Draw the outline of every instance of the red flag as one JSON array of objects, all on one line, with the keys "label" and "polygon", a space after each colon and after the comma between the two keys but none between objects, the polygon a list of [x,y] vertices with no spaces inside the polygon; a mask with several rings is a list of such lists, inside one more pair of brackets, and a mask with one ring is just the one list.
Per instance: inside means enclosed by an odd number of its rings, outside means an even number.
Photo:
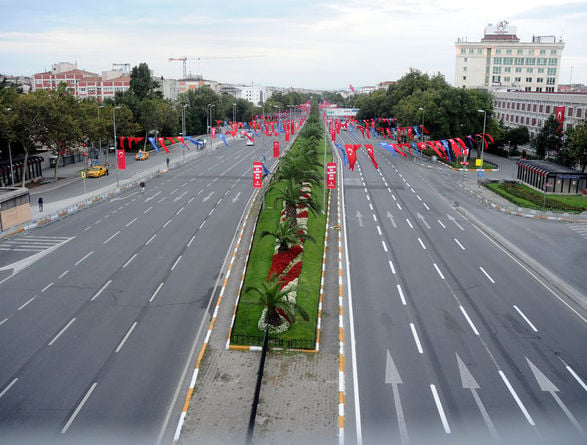
[{"label": "red flag", "polygon": [[376,169],[378,169],[378,165],[374,157],[374,150],[372,144],[365,144],[364,146],[367,151],[370,158]]},{"label": "red flag", "polygon": [[117,150],[118,168],[120,170],[124,170],[125,168],[125,153],[124,149],[119,149],[121,150]]},{"label": "red flag", "polygon": [[356,150],[362,145],[358,144],[345,144],[345,149],[349,162],[349,166],[351,170],[354,170],[354,165],[356,161]]},{"label": "red flag", "polygon": [[165,144],[165,141],[163,137],[158,137],[157,139],[159,143],[164,149],[168,154],[169,152],[169,151]]},{"label": "red flag", "polygon": [[555,113],[555,117],[559,125],[556,131],[559,132],[561,131],[564,123],[565,111],[565,106],[556,106],[558,107],[554,107]]},{"label": "red flag", "polygon": [[354,93],[356,93],[356,92],[353,86],[351,85],[353,84],[349,84],[349,86],[350,90]]},{"label": "red flag", "polygon": [[122,137],[121,135],[120,140],[120,148],[124,150],[124,141],[126,138],[127,137]]}]

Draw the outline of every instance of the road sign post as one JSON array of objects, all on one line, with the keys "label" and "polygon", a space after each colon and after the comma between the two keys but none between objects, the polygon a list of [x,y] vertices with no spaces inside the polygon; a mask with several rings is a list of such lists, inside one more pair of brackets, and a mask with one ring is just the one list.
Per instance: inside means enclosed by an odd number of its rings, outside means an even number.
[{"label": "road sign post", "polygon": [[262,186],[262,175],[263,171],[261,162],[254,162],[253,165],[253,187],[256,188],[261,188]]},{"label": "road sign post", "polygon": [[327,189],[335,189],[336,187],[336,163],[332,162],[328,162],[330,163],[327,163]]}]

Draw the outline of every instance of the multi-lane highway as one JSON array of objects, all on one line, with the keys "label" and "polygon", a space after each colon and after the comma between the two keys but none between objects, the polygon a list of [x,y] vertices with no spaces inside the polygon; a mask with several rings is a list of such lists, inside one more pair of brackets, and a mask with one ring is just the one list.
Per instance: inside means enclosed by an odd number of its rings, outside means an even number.
[{"label": "multi-lane highway", "polygon": [[[136,187],[61,221],[1,242],[0,311],[0,434],[9,437],[14,434],[43,443],[70,437],[92,439],[99,437],[141,443],[170,442],[180,410],[173,404],[182,403],[186,392],[177,389],[202,324],[209,321],[208,310],[235,232],[252,192],[252,163],[262,160],[263,151],[269,153],[270,140],[263,146],[259,140],[253,148],[241,140],[201,156],[148,182],[145,194]],[[267,166],[271,167],[273,159],[268,156]]]},{"label": "multi-lane highway", "polygon": [[344,209],[348,250],[348,296],[352,302],[353,336],[346,343],[348,349],[354,348],[355,362],[348,366],[345,440],[368,443],[584,443],[587,426],[587,387],[585,383],[587,332],[585,314],[552,289],[511,254],[455,209],[449,185],[440,190],[432,185],[441,183],[433,170],[410,158],[396,157],[373,142],[342,131],[338,143],[374,143],[379,170],[375,168],[364,149],[359,150],[356,169],[344,171]]}]

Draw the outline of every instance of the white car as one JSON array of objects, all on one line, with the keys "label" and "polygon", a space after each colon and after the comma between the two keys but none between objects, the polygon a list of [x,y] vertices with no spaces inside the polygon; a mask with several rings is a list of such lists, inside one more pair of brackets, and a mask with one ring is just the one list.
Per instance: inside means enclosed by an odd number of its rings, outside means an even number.
[{"label": "white car", "polygon": [[255,144],[254,145],[254,140],[250,138],[247,138],[246,145],[249,146],[254,146]]}]

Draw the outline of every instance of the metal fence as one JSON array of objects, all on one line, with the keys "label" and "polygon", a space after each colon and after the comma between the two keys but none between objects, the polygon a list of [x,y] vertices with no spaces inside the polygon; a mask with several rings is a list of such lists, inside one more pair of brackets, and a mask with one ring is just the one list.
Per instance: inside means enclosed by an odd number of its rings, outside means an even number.
[{"label": "metal fence", "polygon": [[[276,338],[269,336],[269,346],[275,348],[292,349],[311,350],[315,349],[315,339],[290,339]],[[231,344],[254,346],[262,347],[265,336],[261,334],[257,335],[237,334],[233,334],[231,338]]]}]

